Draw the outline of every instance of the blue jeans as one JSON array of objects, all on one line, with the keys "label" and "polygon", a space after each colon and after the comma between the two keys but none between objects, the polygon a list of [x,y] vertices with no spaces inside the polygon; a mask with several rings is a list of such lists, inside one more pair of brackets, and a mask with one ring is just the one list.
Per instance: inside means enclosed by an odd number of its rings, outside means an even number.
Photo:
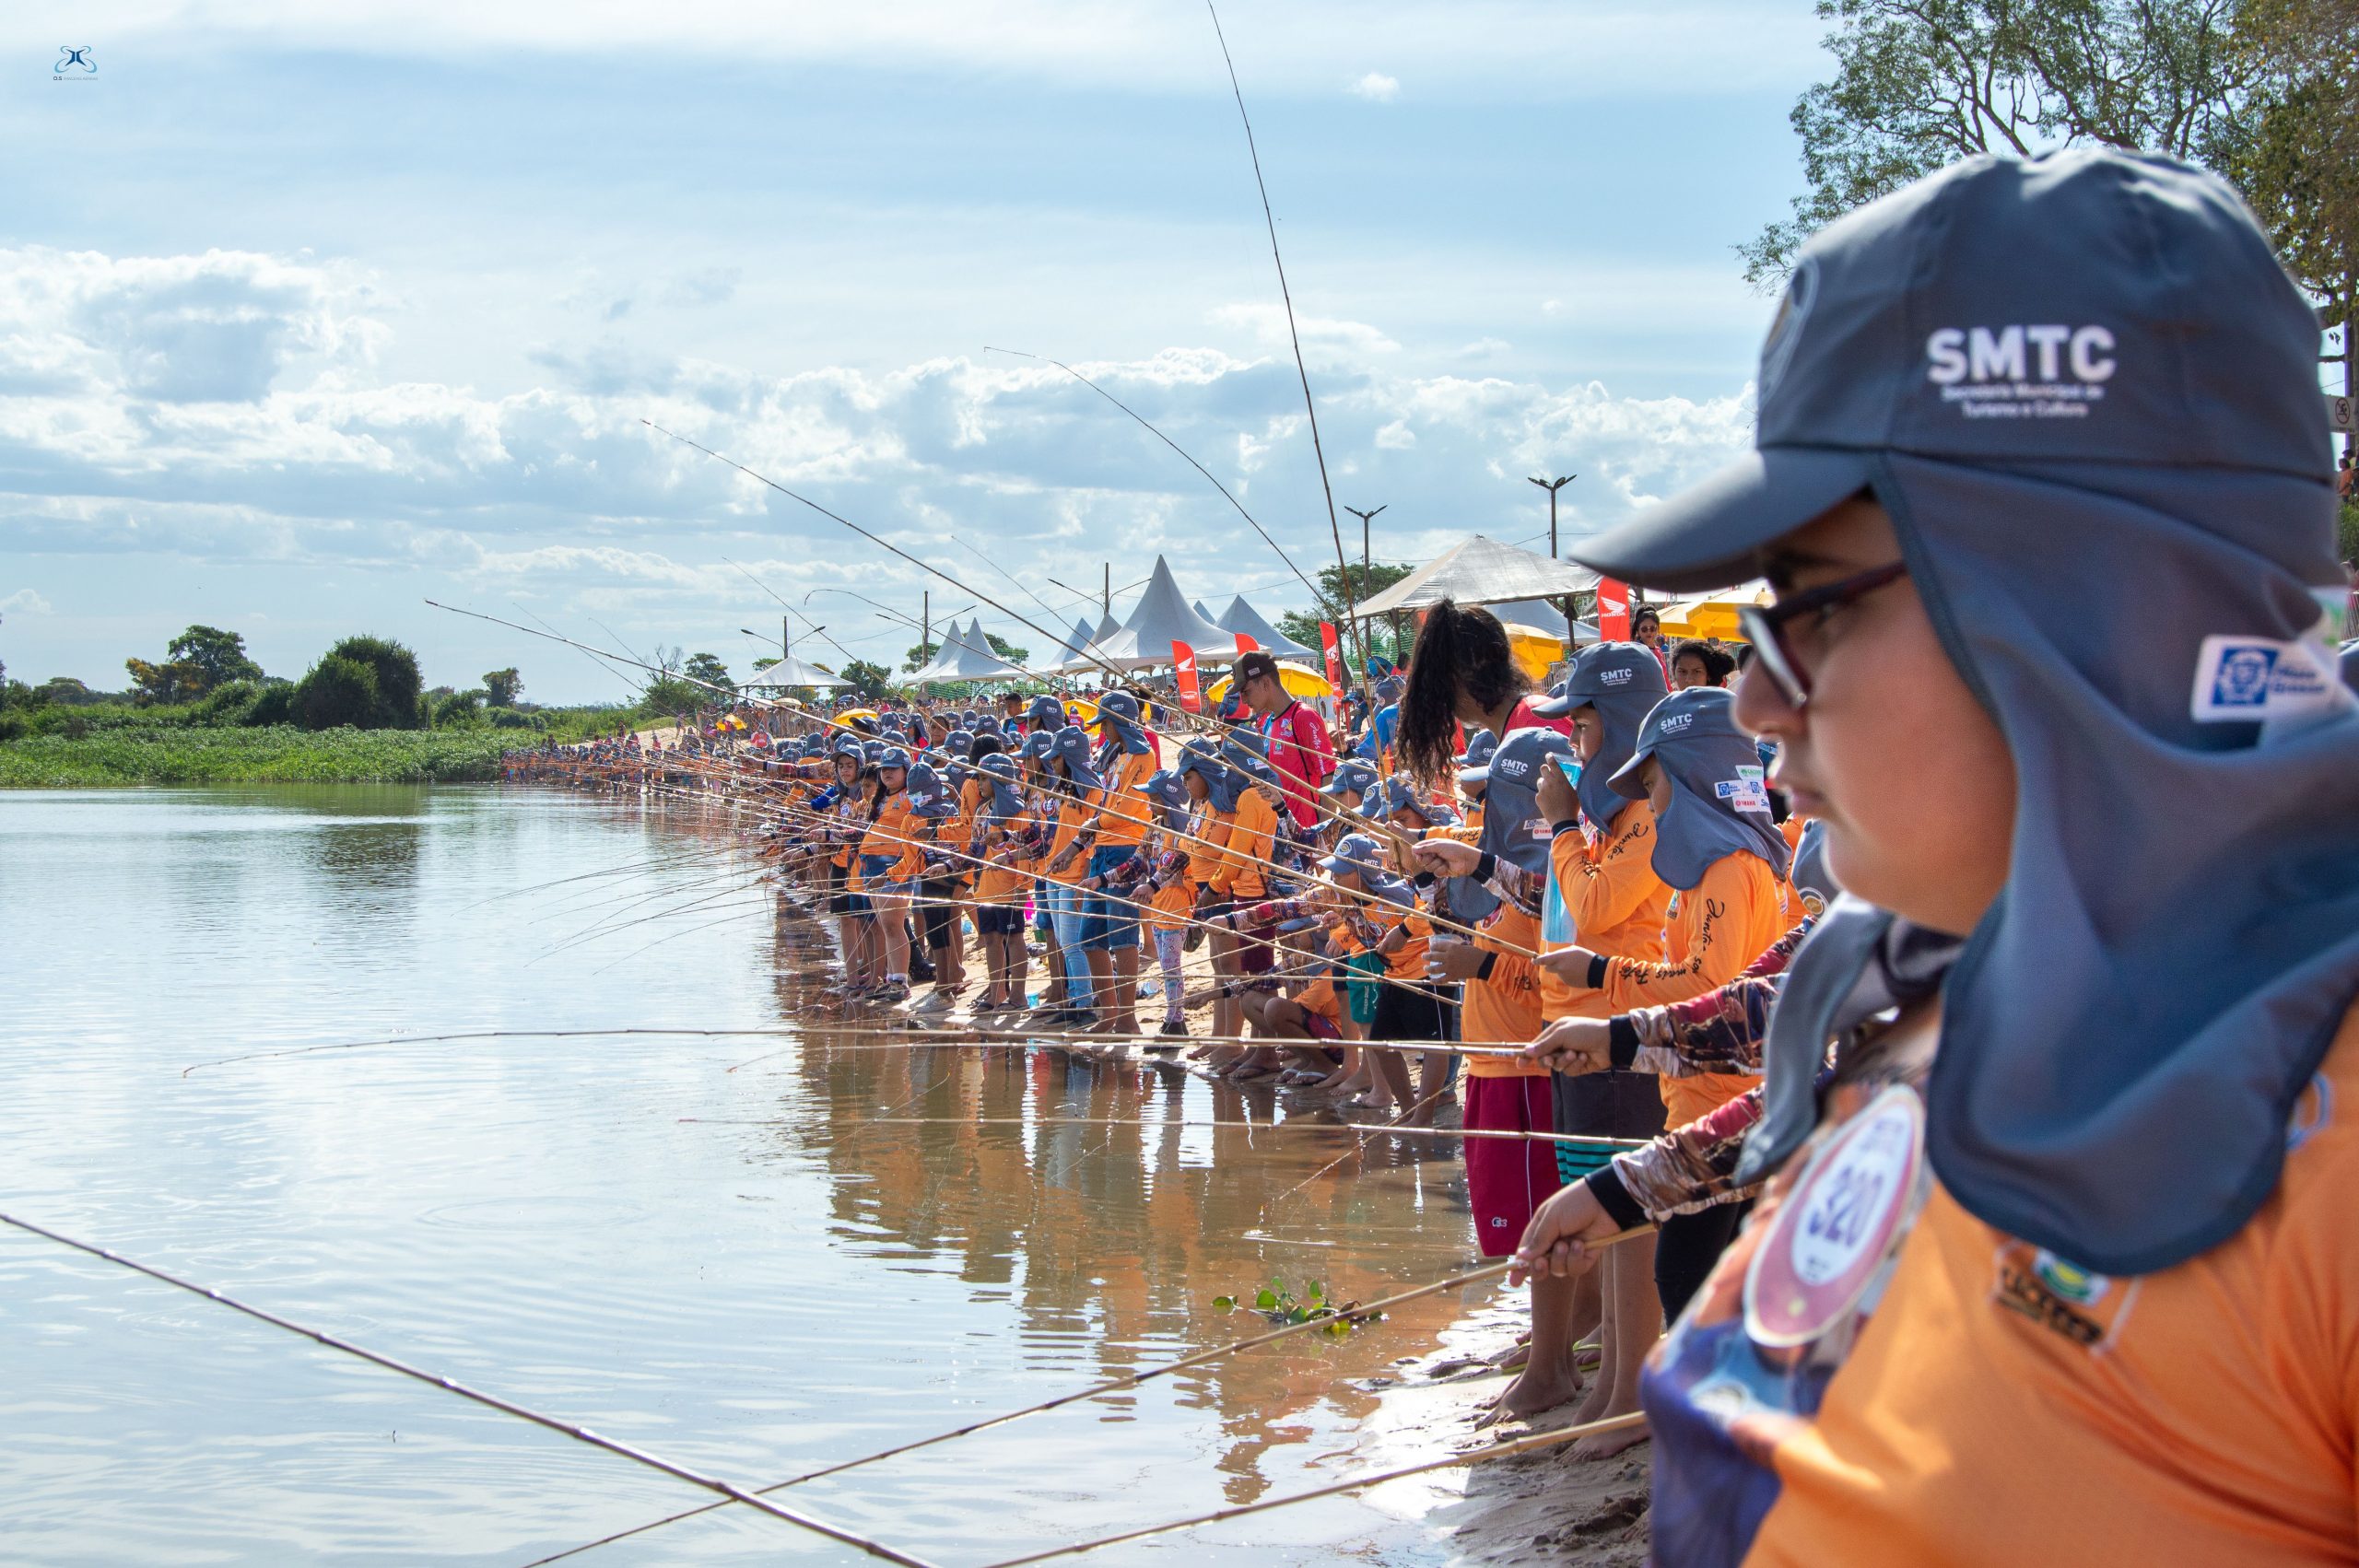
[{"label": "blue jeans", "polygon": [[1054,939],[1064,958],[1066,1006],[1086,1011],[1093,1006],[1093,986],[1084,942],[1089,919],[1083,907],[1089,896],[1077,887],[1061,883],[1046,883],[1050,915]]},{"label": "blue jeans", "polygon": [[[1083,905],[1086,921],[1082,945],[1088,950],[1116,951],[1133,950],[1139,946],[1139,913],[1136,906],[1121,896],[1095,892],[1085,895]],[[1136,851],[1132,846],[1109,846],[1093,850],[1086,874],[1097,879],[1133,858]]]}]

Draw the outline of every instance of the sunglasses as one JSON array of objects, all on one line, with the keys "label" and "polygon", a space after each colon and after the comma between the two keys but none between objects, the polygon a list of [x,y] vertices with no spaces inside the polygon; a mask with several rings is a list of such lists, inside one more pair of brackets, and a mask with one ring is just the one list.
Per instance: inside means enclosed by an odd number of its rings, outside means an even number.
[{"label": "sunglasses", "polygon": [[1833,612],[1905,577],[1908,569],[1905,562],[1895,561],[1779,601],[1775,606],[1740,606],[1737,613],[1740,628],[1755,650],[1756,660],[1789,708],[1798,710],[1806,706],[1811,691],[1810,676],[1792,639],[1792,625],[1806,615],[1823,619]]}]

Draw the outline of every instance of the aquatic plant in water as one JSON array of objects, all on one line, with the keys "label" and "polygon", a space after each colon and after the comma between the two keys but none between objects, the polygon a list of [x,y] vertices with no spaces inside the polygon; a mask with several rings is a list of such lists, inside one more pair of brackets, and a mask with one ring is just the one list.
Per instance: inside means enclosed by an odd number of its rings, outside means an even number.
[{"label": "aquatic plant in water", "polygon": [[[1275,1325],[1286,1326],[1327,1319],[1320,1333],[1333,1338],[1344,1337],[1354,1327],[1380,1319],[1383,1314],[1359,1312],[1356,1301],[1334,1305],[1326,1299],[1322,1283],[1316,1281],[1308,1282],[1303,1297],[1297,1298],[1280,1279],[1275,1278],[1255,1293],[1250,1305]],[[1212,1305],[1216,1311],[1232,1312],[1244,1304],[1238,1296],[1223,1295],[1215,1298]]]}]

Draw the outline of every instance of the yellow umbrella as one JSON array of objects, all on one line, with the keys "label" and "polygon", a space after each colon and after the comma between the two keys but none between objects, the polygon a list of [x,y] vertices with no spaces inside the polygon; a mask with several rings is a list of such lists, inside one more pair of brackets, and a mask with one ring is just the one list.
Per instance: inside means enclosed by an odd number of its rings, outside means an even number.
[{"label": "yellow umbrella", "polygon": [[879,716],[877,710],[871,708],[856,708],[839,711],[834,717],[839,722],[848,723],[857,720],[875,721]]},{"label": "yellow umbrella", "polygon": [[1659,625],[1666,639],[1696,638],[1743,641],[1737,616],[1741,606],[1767,603],[1766,591],[1742,588],[1695,599],[1679,601],[1657,606]]},{"label": "yellow umbrella", "polygon": [[1564,658],[1567,647],[1563,639],[1525,624],[1506,622],[1505,627],[1515,661],[1526,675],[1535,680],[1543,679],[1550,666]]},{"label": "yellow umbrella", "polygon": [[[1290,695],[1298,698],[1332,697],[1334,689],[1322,674],[1297,662],[1280,661],[1277,666],[1284,689]],[[1225,673],[1204,690],[1203,698],[1208,705],[1216,705],[1227,696],[1232,681],[1232,674]]]}]

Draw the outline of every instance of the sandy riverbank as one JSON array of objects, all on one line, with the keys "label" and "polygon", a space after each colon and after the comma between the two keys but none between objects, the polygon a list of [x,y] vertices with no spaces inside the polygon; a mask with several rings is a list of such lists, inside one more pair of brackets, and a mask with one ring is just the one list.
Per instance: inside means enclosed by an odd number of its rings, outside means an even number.
[{"label": "sandy riverbank", "polygon": [[[1390,1514],[1414,1516],[1449,1550],[1452,1562],[1486,1564],[1544,1564],[1554,1568],[1637,1568],[1647,1561],[1650,1448],[1644,1444],[1601,1462],[1575,1461],[1567,1446],[1411,1479],[1371,1491],[1368,1501]],[[1501,1294],[1447,1331],[1435,1350],[1400,1363],[1399,1381],[1379,1387],[1379,1412],[1365,1424],[1358,1461],[1371,1469],[1393,1468],[1562,1427],[1571,1421],[1570,1406],[1534,1421],[1479,1431],[1473,1423],[1508,1380],[1489,1363],[1512,1346],[1524,1319],[1521,1292]]]}]

